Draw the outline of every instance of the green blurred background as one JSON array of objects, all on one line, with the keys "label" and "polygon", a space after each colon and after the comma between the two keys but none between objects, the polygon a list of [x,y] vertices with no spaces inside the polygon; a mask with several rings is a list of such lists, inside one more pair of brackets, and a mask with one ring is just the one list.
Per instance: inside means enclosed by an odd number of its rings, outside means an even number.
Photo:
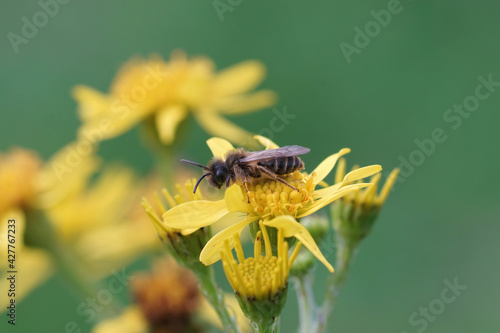
[{"label": "green blurred background", "polygon": [[[167,58],[173,49],[184,49],[189,55],[206,54],[221,68],[249,59],[259,59],[268,67],[268,76],[262,87],[277,91],[280,98],[276,108],[294,115],[284,131],[273,134],[277,144],[299,144],[313,149],[304,159],[309,166],[319,163],[326,155],[345,147],[353,149],[347,161],[363,164],[380,163],[387,171],[418,155],[415,140],[429,140],[434,129],[442,128],[448,138],[410,172],[406,169],[404,181],[397,184],[370,237],[364,242],[338,303],[331,332],[417,332],[422,326],[411,326],[409,316],[441,296],[445,280],[457,280],[468,288],[422,331],[430,333],[500,332],[499,199],[499,124],[500,89],[491,93],[455,130],[443,118],[446,110],[474,94],[480,76],[500,81],[500,46],[498,42],[500,2],[403,0],[391,22],[372,37],[368,45],[352,55],[349,64],[340,47],[342,42],[354,45],[355,29],[375,20],[370,12],[388,9],[388,0],[346,2],[335,1],[243,1],[222,14],[223,21],[210,1],[72,1],[59,7],[59,12],[15,53],[7,37],[9,31],[20,35],[24,16],[29,18],[41,8],[37,1],[2,1],[0,13],[1,36],[0,149],[4,151],[14,145],[37,150],[45,159],[75,137],[78,121],[69,89],[77,84],[85,84],[106,92],[118,68],[131,56],[157,53]],[[67,321],[76,321],[85,332],[90,326],[74,311],[81,299],[55,276],[24,300],[18,307],[18,326],[7,328],[13,332],[63,332]],[[98,153],[110,161],[123,161],[143,174],[152,168],[153,159],[138,139],[138,131],[134,130],[121,137],[103,143]],[[182,154],[200,161],[208,160],[209,152],[204,143],[209,136],[192,121],[189,139],[182,144]],[[273,114],[271,109],[230,119],[256,133],[268,126]],[[295,296],[290,294],[282,322],[284,332],[295,331],[298,321]],[[318,267],[319,280],[316,292],[320,296],[326,269]]]}]

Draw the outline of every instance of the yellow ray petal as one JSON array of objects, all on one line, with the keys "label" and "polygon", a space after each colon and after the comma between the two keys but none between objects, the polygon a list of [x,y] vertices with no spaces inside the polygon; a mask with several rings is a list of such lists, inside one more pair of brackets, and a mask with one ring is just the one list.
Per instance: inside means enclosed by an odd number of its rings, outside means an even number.
[{"label": "yellow ray petal", "polygon": [[251,133],[246,131],[238,126],[232,123],[212,112],[208,111],[203,111],[199,112],[195,112],[195,116],[203,128],[209,133],[215,136],[222,137],[240,146],[257,147],[257,144]]},{"label": "yellow ray petal", "polygon": [[104,140],[113,138],[122,134],[129,130],[147,116],[147,115],[139,113],[134,110],[128,109],[126,115],[123,115],[119,113],[109,112],[105,115],[96,118],[91,121],[82,123],[82,124],[78,130],[78,139],[87,140],[89,133],[98,133],[100,136],[94,135],[99,140]]},{"label": "yellow ray petal", "polygon": [[72,95],[75,100],[79,103],[78,112],[80,119],[86,122],[91,121],[95,119],[103,116],[110,112],[111,106],[110,98],[106,95],[90,87],[81,85],[75,86],[72,90]]},{"label": "yellow ray petal", "polygon": [[178,126],[185,118],[187,114],[185,107],[179,104],[177,105],[174,104],[160,110],[156,115],[156,126],[159,136],[161,142],[165,144],[171,144],[174,140],[176,131]]},{"label": "yellow ray petal", "polygon": [[251,206],[247,204],[247,199],[240,185],[234,184],[226,190],[225,195],[226,206],[229,211],[234,212],[240,212],[251,213]]},{"label": "yellow ray petal", "polygon": [[145,333],[149,331],[149,325],[141,310],[138,306],[129,306],[123,310],[121,314],[115,317],[109,318],[100,322],[92,329],[91,333]]},{"label": "yellow ray petal", "polygon": [[215,137],[208,140],[207,139],[207,144],[209,147],[214,157],[222,159],[224,159],[227,153],[235,149],[232,145],[231,143],[224,139],[216,137]]},{"label": "yellow ray petal", "polygon": [[391,172],[386,181],[377,199],[377,204],[382,205],[386,200],[396,180],[399,173],[399,169],[397,168]]},{"label": "yellow ray petal", "polygon": [[214,201],[202,200],[197,200],[184,203],[174,207],[163,214],[163,220],[166,226],[170,228],[181,229],[195,229],[207,226],[212,224],[228,213],[229,213],[225,205],[225,200]]},{"label": "yellow ray petal", "polygon": [[220,98],[215,101],[215,107],[220,113],[225,114],[239,114],[251,112],[259,110],[270,107],[276,103],[277,99],[277,95],[272,91],[266,90],[263,90],[250,94],[245,95],[228,97],[224,98],[225,97]]},{"label": "yellow ray petal", "polygon": [[345,183],[356,181],[370,176],[382,170],[381,166],[377,165],[369,166],[354,170],[345,175],[343,180],[339,183],[333,185],[329,187],[322,189],[314,191],[314,198],[319,198],[329,194],[327,193],[332,193],[342,187]]},{"label": "yellow ray petal", "polygon": [[344,177],[344,182],[351,182],[371,176],[382,170],[382,167],[379,165],[370,165],[372,166],[368,166],[357,169],[350,172]]},{"label": "yellow ray petal", "polygon": [[279,146],[269,139],[263,136],[257,135],[254,136],[254,137],[261,145],[265,146],[265,148],[266,150],[271,149],[278,149],[279,147]]},{"label": "yellow ray petal", "polygon": [[339,152],[328,157],[322,162],[317,166],[313,172],[314,173],[316,174],[313,180],[314,185],[316,185],[324,179],[331,171],[340,157],[350,152],[350,148],[344,148],[339,151]]},{"label": "yellow ray petal", "polygon": [[219,94],[228,95],[244,93],[253,89],[265,78],[265,67],[260,61],[250,60],[232,66],[220,71],[214,79],[214,88]]},{"label": "yellow ray petal", "polygon": [[[352,191],[373,185],[370,183],[361,183],[359,184],[348,185],[341,188],[339,190],[333,191],[329,194],[323,195],[320,199],[316,200],[313,204],[306,206],[305,209],[300,211],[297,218],[303,217],[311,214],[343,196]],[[336,185],[329,188],[336,186]]]},{"label": "yellow ray petal", "polygon": [[284,237],[294,237],[298,239],[313,255],[325,265],[331,273],[335,272],[333,268],[323,255],[318,247],[315,242],[313,238],[305,227],[296,221],[293,217],[289,216],[280,216],[268,221],[264,222],[265,225],[281,229],[284,233]]},{"label": "yellow ray petal", "polygon": [[233,234],[242,230],[246,226],[257,219],[257,217],[249,217],[245,214],[235,212],[227,214],[224,218],[234,219],[233,225],[223,230],[210,239],[200,254],[200,261],[206,265],[210,265],[220,260],[220,253],[225,247],[224,241],[228,239],[231,250],[234,246],[234,241]]}]

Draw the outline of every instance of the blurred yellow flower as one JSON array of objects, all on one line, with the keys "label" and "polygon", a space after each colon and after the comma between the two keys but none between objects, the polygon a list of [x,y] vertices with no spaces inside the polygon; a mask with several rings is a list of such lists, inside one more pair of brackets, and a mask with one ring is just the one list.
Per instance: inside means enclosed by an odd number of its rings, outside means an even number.
[{"label": "blurred yellow flower", "polygon": [[176,131],[182,121],[191,113],[205,130],[213,135],[218,135],[238,144],[249,143],[250,134],[220,116],[246,113],[272,106],[276,99],[275,92],[266,90],[250,93],[265,78],[265,68],[260,62],[251,60],[230,67],[217,73],[213,62],[205,57],[188,59],[182,51],[175,51],[168,62],[157,56],[153,56],[148,59],[134,59],[125,64],[115,78],[107,95],[85,86],[74,87],[73,95],[79,105],[79,114],[83,123],[79,131],[80,136],[93,140],[103,140],[115,137],[127,131],[139,122],[151,118],[162,144],[171,144],[175,138]]},{"label": "blurred yellow flower", "polygon": [[[1,193],[0,212],[2,219],[2,231],[7,230],[6,222],[14,216],[17,224],[16,241],[16,253],[22,260],[19,270],[23,286],[15,298],[19,300],[52,273],[54,267],[65,263],[59,262],[63,257],[77,260],[73,264],[98,278],[110,273],[111,269],[125,264],[145,253],[159,248],[155,234],[147,219],[135,220],[129,207],[137,204],[138,198],[144,194],[144,189],[134,178],[130,170],[120,167],[106,168],[94,182],[91,178],[101,164],[92,149],[78,150],[80,142],[74,142],[65,146],[46,162],[42,163],[34,153],[19,149],[5,155],[0,155],[0,184],[3,189],[10,189]],[[2,248],[7,237],[1,239]],[[1,260],[3,266],[8,260]],[[65,253],[59,257],[61,251]]]},{"label": "blurred yellow flower", "polygon": [[[348,185],[346,183],[370,176],[380,171],[381,167],[377,165],[368,166],[349,173],[337,184],[321,189],[315,187],[330,173],[339,157],[349,152],[349,149],[343,149],[338,153],[334,154],[325,159],[310,175],[304,172],[295,172],[286,176],[285,180],[300,190],[295,191],[279,182],[267,179],[260,179],[248,186],[250,202],[247,202],[245,192],[241,184],[235,184],[226,190],[224,199],[217,201],[193,201],[184,203],[169,210],[163,214],[163,221],[166,226],[171,228],[192,230],[210,225],[222,219],[227,219],[231,220],[231,226],[220,232],[207,243],[200,256],[200,260],[206,265],[212,264],[220,259],[220,251],[224,246],[224,240],[229,239],[231,249],[233,245],[232,235],[251,223],[260,220],[269,223],[276,217],[285,215],[297,219],[310,215],[334,201],[352,191],[372,185],[368,183],[363,183]],[[292,228],[296,233],[292,236],[296,237],[332,271],[331,265],[328,264],[305,228],[301,230],[298,226]],[[207,142],[215,157],[222,158],[234,148],[230,143],[223,139],[213,138]],[[271,140],[261,137],[255,138],[268,148],[277,147]],[[309,235],[308,241],[302,236]]]},{"label": "blurred yellow flower", "polygon": [[4,154],[0,153],[0,216],[2,216],[12,209],[25,209],[33,205],[38,193],[37,179],[42,163],[37,154],[34,152],[19,148],[13,149],[8,153]]},{"label": "blurred yellow flower", "polygon": [[145,194],[146,186],[140,181],[135,178],[132,171],[122,166],[110,166],[105,168],[96,180],[90,183],[89,179],[86,187],[45,210],[47,214],[63,241],[73,248],[85,262],[89,269],[99,275],[108,274],[111,267],[123,266],[143,255],[160,249],[155,233],[148,220],[141,215],[137,214],[139,198]]}]

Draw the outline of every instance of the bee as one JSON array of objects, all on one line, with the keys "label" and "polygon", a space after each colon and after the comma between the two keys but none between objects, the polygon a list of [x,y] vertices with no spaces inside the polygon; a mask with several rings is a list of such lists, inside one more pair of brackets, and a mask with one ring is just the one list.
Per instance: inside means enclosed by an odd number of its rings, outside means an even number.
[{"label": "bee", "polygon": [[282,183],[295,190],[300,191],[278,176],[289,174],[295,171],[304,169],[304,163],[298,156],[308,153],[310,149],[305,147],[294,145],[273,149],[251,152],[246,151],[241,148],[232,151],[227,154],[224,160],[219,158],[215,158],[206,166],[187,160],[180,161],[203,168],[204,173],[198,180],[194,188],[194,194],[201,181],[206,177],[210,186],[220,189],[224,184],[226,188],[235,183],[241,183],[246,191],[247,197],[247,201],[250,202],[247,184],[253,180],[263,176]]}]

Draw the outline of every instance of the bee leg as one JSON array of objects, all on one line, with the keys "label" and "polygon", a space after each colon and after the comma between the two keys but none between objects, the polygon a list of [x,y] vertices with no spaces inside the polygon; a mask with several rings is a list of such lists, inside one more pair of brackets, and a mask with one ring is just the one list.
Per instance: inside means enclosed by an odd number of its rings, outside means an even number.
[{"label": "bee leg", "polygon": [[275,174],[268,170],[266,168],[259,165],[257,165],[258,170],[259,170],[264,173],[270,178],[276,181],[278,181],[295,190],[299,192],[300,192],[299,189],[289,184],[284,180],[280,178]]},{"label": "bee leg", "polygon": [[247,203],[250,203],[249,192],[247,185],[247,182],[245,181],[244,180],[243,185],[246,193],[247,199]]},{"label": "bee leg", "polygon": [[249,192],[247,185],[248,181],[248,179],[245,173],[240,167],[236,166],[235,165],[234,171],[235,169],[235,174],[237,174],[237,178],[241,179],[241,181],[245,190],[247,198],[247,203],[250,203]]}]

